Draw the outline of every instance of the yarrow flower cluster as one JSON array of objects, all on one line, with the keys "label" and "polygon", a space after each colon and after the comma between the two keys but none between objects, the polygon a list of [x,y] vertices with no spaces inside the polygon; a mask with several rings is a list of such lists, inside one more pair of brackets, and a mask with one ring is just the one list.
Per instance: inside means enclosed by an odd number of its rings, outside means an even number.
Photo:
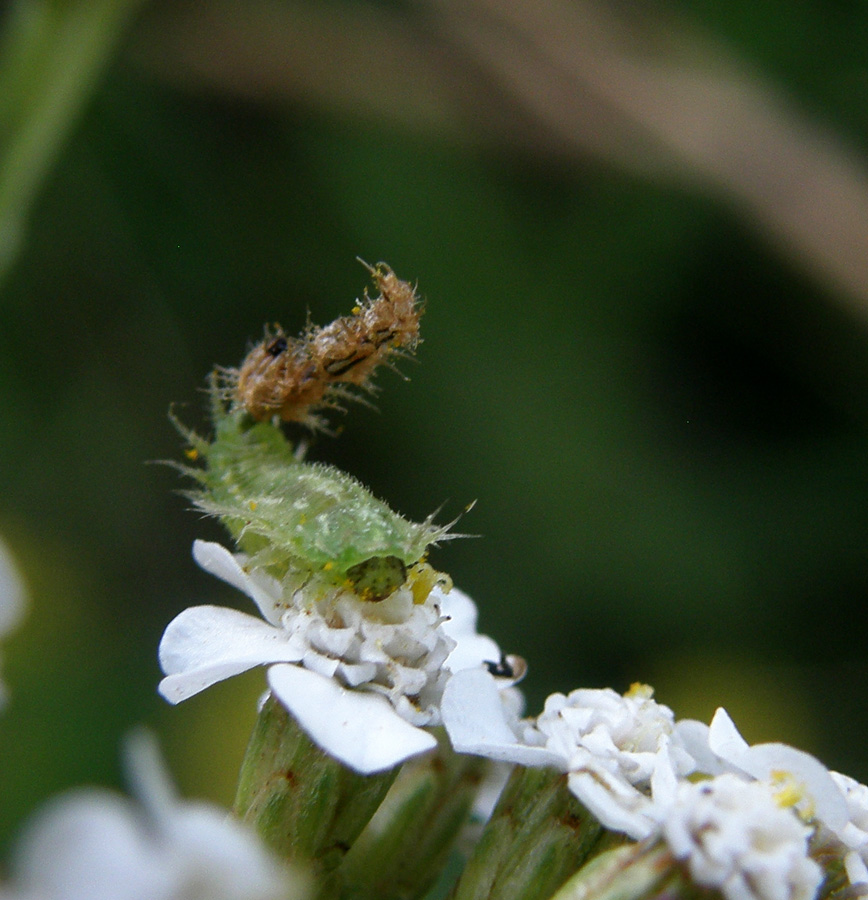
[{"label": "yarrow flower cluster", "polygon": [[[268,685],[239,775],[232,819],[214,807],[179,801],[147,737],[132,740],[132,774],[138,805],[107,791],[84,790],[55,801],[25,833],[0,900],[418,900],[448,893],[450,900],[687,900],[840,900],[868,895],[868,787],[832,771],[808,754],[780,743],[748,744],[723,708],[708,723],[677,719],[646,684],[634,684],[623,696],[612,689],[581,689],[549,695],[540,714],[525,718],[517,687],[526,666],[477,630],[477,606],[428,563],[429,548],[450,537],[451,526],[403,519],[346,472],[303,460],[305,446],[293,446],[280,421],[324,430],[323,409],[333,408],[349,386],[368,390],[376,366],[417,347],[420,306],[415,289],[382,265],[370,269],[383,296],[359,303],[351,316],[295,339],[271,330],[239,369],[220,369],[211,379],[213,440],[185,430],[189,465],[179,467],[198,484],[189,495],[197,508],[222,520],[237,549],[197,540],[192,551],[197,564],[252,599],[260,616],[214,605],[186,608],[167,626],[160,645],[161,695],[176,704],[231,676],[265,665]],[[23,590],[10,556],[0,543],[0,636],[20,617]],[[466,857],[460,873],[447,885],[455,854]]]},{"label": "yarrow flower cluster", "polygon": [[[810,856],[812,837],[819,827],[839,840],[850,885],[866,882],[868,841],[868,788],[827,770],[815,757],[784,744],[747,744],[724,709],[718,710],[709,726],[692,720],[676,721],[670,709],[654,701],[649,687],[635,684],[623,697],[610,690],[579,690],[550,696],[538,718],[520,720],[502,704],[488,674],[477,669],[458,673],[446,687],[443,705],[444,722],[456,749],[522,765],[552,767],[564,773],[569,790],[606,828],[637,840],[662,841],[698,884],[718,890],[729,900],[804,900],[816,896],[825,872]],[[476,715],[468,714],[471,696],[477,698]]]},{"label": "yarrow flower cluster", "polygon": [[[677,779],[693,772],[695,763],[675,731],[673,712],[655,701],[648,686],[637,685],[623,697],[611,689],[573,691],[569,695],[555,694],[546,700],[544,711],[533,721],[510,721],[508,711],[498,697],[491,677],[482,670],[468,670],[453,678],[447,687],[443,706],[445,723],[455,749],[523,765],[550,765],[567,774],[570,789],[604,826],[639,840],[648,836],[656,826],[651,807],[672,796]],[[465,712],[468,708],[476,712],[470,717]]]},{"label": "yarrow flower cluster", "polygon": [[[312,596],[302,588],[288,591],[280,581],[260,569],[250,569],[245,554],[233,554],[219,544],[196,541],[193,555],[201,567],[244,592],[256,603],[263,620],[228,608],[201,605],[182,612],[166,629],[160,647],[160,661],[166,675],[159,687],[164,697],[177,704],[214,683],[258,665],[269,665],[269,688],[298,722],[325,751],[358,771],[371,774],[435,747],[436,739],[422,727],[440,725],[440,696],[452,672],[500,660],[502,654],[493,640],[476,632],[476,607],[466,595],[448,585],[436,584],[420,604],[410,582],[377,603],[361,601],[349,588]],[[500,689],[508,686],[520,672],[498,678]]]},{"label": "yarrow flower cluster", "polygon": [[573,691],[567,696],[555,694],[548,698],[535,726],[546,747],[560,754],[569,777],[569,788],[603,824],[637,839],[647,837],[653,825],[646,814],[653,800],[672,792],[676,778],[685,776],[695,769],[694,761],[681,745],[674,731],[674,716],[671,710],[653,700],[651,689],[644,685],[635,685],[624,697],[610,689]]}]

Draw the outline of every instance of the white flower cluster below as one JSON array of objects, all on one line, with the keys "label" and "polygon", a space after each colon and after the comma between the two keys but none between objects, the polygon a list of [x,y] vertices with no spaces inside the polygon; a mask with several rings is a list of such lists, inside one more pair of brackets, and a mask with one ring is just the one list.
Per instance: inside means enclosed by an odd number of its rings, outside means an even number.
[{"label": "white flower cluster below", "polygon": [[520,720],[506,709],[489,674],[479,669],[459,672],[447,683],[442,703],[444,723],[456,750],[529,766],[552,766],[566,774],[570,790],[606,828],[639,840],[663,840],[699,885],[717,889],[729,900],[809,900],[816,895],[823,878],[821,867],[809,857],[809,840],[819,825],[839,842],[851,885],[868,882],[868,788],[827,770],[815,757],[784,744],[747,744],[723,709],[718,710],[709,726],[693,720],[676,721],[670,709],[653,700],[651,689],[637,684],[623,697],[611,690],[581,690],[550,696],[537,719]]}]

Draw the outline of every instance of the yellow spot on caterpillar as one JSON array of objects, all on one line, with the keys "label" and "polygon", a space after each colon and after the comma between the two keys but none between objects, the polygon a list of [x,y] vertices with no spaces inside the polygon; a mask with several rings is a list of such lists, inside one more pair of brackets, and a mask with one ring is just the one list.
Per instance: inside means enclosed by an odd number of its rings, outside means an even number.
[{"label": "yellow spot on caterpillar", "polygon": [[332,561],[327,561],[323,566],[323,571],[329,571],[333,568],[333,564],[334,565]]},{"label": "yellow spot on caterpillar", "polygon": [[256,501],[251,499],[248,503],[249,508],[251,511],[255,511],[258,505]]}]

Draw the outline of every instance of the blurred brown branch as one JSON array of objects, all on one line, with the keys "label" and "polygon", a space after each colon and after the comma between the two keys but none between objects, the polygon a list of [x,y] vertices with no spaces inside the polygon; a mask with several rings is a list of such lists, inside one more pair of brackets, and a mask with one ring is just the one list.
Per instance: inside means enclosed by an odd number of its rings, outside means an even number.
[{"label": "blurred brown branch", "polygon": [[649,21],[632,11],[579,0],[431,0],[401,14],[359,4],[250,3],[202,3],[161,8],[142,31],[136,54],[151,70],[171,80],[267,103],[300,102],[375,119],[387,127],[412,128],[445,140],[488,146],[570,164],[590,155],[615,166],[714,193],[725,199],[802,267],[825,280],[863,321],[868,321],[868,165],[836,135],[806,117],[731,54],[669,20]]}]

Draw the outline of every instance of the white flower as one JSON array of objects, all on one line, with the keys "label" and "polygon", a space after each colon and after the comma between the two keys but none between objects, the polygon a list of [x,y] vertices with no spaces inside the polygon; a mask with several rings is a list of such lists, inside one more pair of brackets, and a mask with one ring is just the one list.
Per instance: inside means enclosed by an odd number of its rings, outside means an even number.
[{"label": "white flower", "polygon": [[803,818],[818,820],[838,835],[850,819],[845,798],[829,771],[819,760],[807,753],[782,743],[763,743],[750,746],[743,738],[725,710],[719,707],[708,727],[696,722],[680,721],[676,727],[680,737],[697,762],[699,770],[709,775],[725,771],[734,772],[765,782],[773,788],[782,805],[794,806]]},{"label": "white flower", "polygon": [[14,860],[14,883],[8,895],[28,900],[290,900],[301,900],[304,887],[275,861],[253,833],[219,809],[206,804],[179,801],[153,758],[155,752],[140,742],[136,775],[145,794],[142,806],[107,790],[81,789],[55,799],[37,816],[26,832]]},{"label": "white flower", "polygon": [[701,886],[719,890],[727,900],[812,900],[823,878],[821,867],[808,856],[808,842],[812,830],[804,825],[792,809],[781,809],[768,785],[760,782],[750,782],[734,774],[724,774],[698,783],[684,781],[679,784],[674,800],[664,811],[662,834],[674,857],[686,863],[693,880]]},{"label": "white flower", "polygon": [[324,596],[308,597],[303,589],[293,591],[260,570],[247,571],[245,555],[233,554],[219,544],[195,541],[193,555],[201,567],[249,595],[266,621],[234,610],[213,606],[192,607],[183,612],[168,625],[160,645],[160,660],[165,676],[158,690],[174,704],[225,678],[259,665],[269,665],[268,681],[272,692],[325,751],[357,771],[368,774],[386,769],[437,745],[434,736],[422,727],[440,724],[440,698],[451,672],[501,659],[500,650],[492,639],[476,633],[476,609],[470,598],[454,588],[447,593],[436,585],[424,603],[414,602],[412,587],[405,585],[380,602],[364,602],[344,588]]},{"label": "white flower", "polygon": [[849,850],[845,857],[845,866],[849,881],[852,885],[868,883],[868,818],[868,786],[860,783],[851,777],[833,771],[829,773],[845,799],[848,812],[848,821],[836,834]]},{"label": "white flower", "polygon": [[508,714],[492,679],[480,670],[469,670],[453,676],[445,690],[442,707],[444,723],[456,750],[529,766],[552,766],[568,774],[570,791],[608,828],[620,831],[638,840],[648,836],[656,826],[650,807],[674,796],[678,778],[692,772],[693,762],[675,733],[673,712],[652,700],[650,688],[638,685],[622,696],[611,690],[575,690],[568,695],[554,694],[547,699],[543,713],[533,722],[522,722]]},{"label": "white flower", "polygon": [[[0,636],[4,635],[15,628],[21,617],[24,609],[25,595],[23,584],[10,552],[4,543],[0,540]],[[0,707],[5,701],[5,686],[0,682]]]}]

